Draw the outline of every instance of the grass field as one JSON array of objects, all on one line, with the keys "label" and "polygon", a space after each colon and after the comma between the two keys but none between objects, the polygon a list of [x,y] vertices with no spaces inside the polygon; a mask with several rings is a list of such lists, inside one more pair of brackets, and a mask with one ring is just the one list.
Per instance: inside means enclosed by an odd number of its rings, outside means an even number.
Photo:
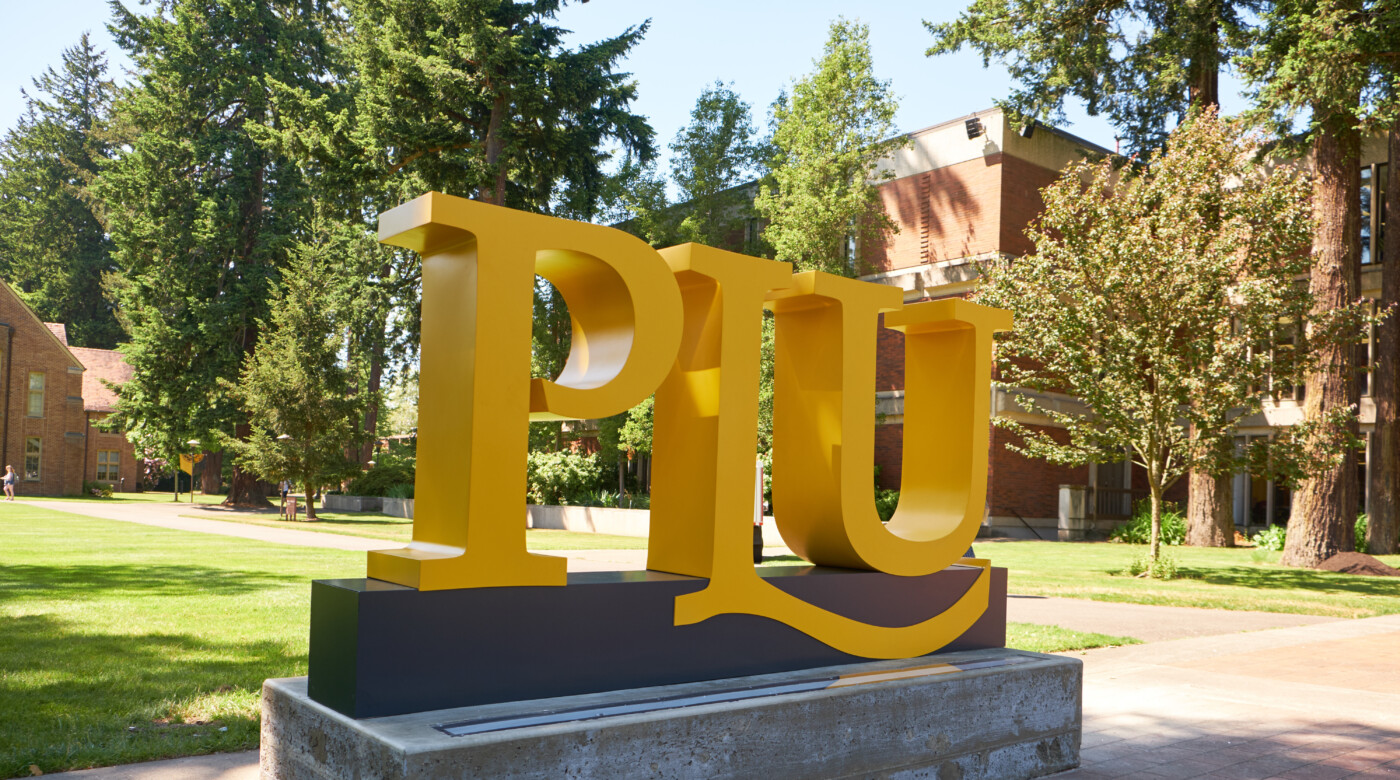
[{"label": "grass field", "polygon": [[[32,764],[44,772],[256,747],[258,738],[258,693],[263,679],[305,674],[310,579],[363,576],[364,553],[300,548],[102,520],[21,505],[0,505],[0,614],[8,630],[0,633],[0,777],[28,776]],[[977,553],[1009,568],[1013,593],[1353,615],[1400,612],[1396,581],[1293,570],[1251,560],[1250,551],[1172,550],[1190,579],[1162,582],[1132,579],[1120,573],[1140,550],[1115,544],[979,543]],[[1054,627],[1016,624],[1008,625],[1008,645],[1026,650],[1053,651],[1132,643],[1130,638],[1078,633]],[[603,540],[595,535],[531,530],[530,546],[535,549],[596,549]],[[618,537],[621,542],[640,547],[646,540]]]},{"label": "grass field", "polygon": [[[1079,598],[1145,604],[1294,613],[1354,618],[1400,613],[1400,578],[1367,577],[1279,566],[1279,554],[1253,549],[1223,549],[1180,547],[1162,548],[1176,560],[1181,578],[1165,581],[1130,577],[1126,571],[1134,558],[1144,554],[1145,546],[1108,543],[976,542],[976,554],[1007,570],[1010,593]],[[1381,556],[1389,565],[1400,567],[1400,556]]]},{"label": "grass field", "polygon": [[305,674],[310,579],[353,576],[363,571],[363,554],[253,543],[238,539],[92,519],[20,505],[0,507],[0,611],[6,628],[0,640],[0,777],[28,775],[30,764],[47,771],[253,747],[258,740],[257,694],[265,677]]}]

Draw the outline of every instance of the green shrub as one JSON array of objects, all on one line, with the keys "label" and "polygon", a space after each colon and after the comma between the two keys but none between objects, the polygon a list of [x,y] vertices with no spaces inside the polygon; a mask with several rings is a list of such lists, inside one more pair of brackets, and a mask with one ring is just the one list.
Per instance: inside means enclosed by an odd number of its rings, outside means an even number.
[{"label": "green shrub", "polygon": [[348,483],[346,489],[347,495],[364,496],[399,497],[389,495],[388,491],[397,486],[406,484],[410,485],[415,481],[416,471],[416,459],[409,448],[397,447],[387,451],[376,453],[376,465]]},{"label": "green shrub", "polygon": [[1137,577],[1150,570],[1149,576],[1154,579],[1163,580],[1176,579],[1179,575],[1178,567],[1175,557],[1164,551],[1160,553],[1155,567],[1151,566],[1149,557],[1146,553],[1136,556],[1129,566],[1129,572],[1132,576]]},{"label": "green shrub", "polygon": [[527,459],[527,498],[530,503],[541,505],[578,505],[592,493],[596,493],[604,489],[603,470],[596,455],[588,455],[566,451],[554,452],[530,452]]},{"label": "green shrub", "polygon": [[401,483],[390,487],[384,493],[384,497],[388,498],[403,499],[414,499],[414,483]]},{"label": "green shrub", "polygon": [[[1134,544],[1150,544],[1151,524],[1151,510],[1149,501],[1143,500],[1136,503],[1134,515],[1130,521],[1115,528],[1110,534],[1110,541]],[[1168,545],[1181,545],[1184,541],[1186,533],[1186,521],[1177,504],[1170,502],[1163,502],[1161,521],[1161,543]]]},{"label": "green shrub", "polygon": [[1274,551],[1281,551],[1285,548],[1286,534],[1285,525],[1274,525],[1261,532],[1254,535],[1250,540],[1260,549]]},{"label": "green shrub", "polygon": [[1368,522],[1368,515],[1365,513],[1360,513],[1357,518],[1355,524],[1354,529],[1355,551],[1363,553],[1369,552],[1366,537]]},{"label": "green shrub", "polygon": [[877,488],[875,492],[875,503],[877,511],[882,522],[888,522],[892,516],[896,508],[899,498],[900,492],[897,490],[885,490]]},{"label": "green shrub", "polygon": [[82,487],[82,493],[86,495],[105,498],[111,498],[113,495],[113,487],[109,484],[92,481],[84,481]]}]

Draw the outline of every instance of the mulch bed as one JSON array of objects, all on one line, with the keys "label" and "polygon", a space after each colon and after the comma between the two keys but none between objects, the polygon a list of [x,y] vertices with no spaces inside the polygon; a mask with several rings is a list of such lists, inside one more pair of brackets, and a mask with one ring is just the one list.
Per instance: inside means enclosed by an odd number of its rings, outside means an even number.
[{"label": "mulch bed", "polygon": [[1321,570],[1369,576],[1385,576],[1400,577],[1400,569],[1395,568],[1388,565],[1371,555],[1357,552],[1338,553],[1323,562],[1316,568]]}]

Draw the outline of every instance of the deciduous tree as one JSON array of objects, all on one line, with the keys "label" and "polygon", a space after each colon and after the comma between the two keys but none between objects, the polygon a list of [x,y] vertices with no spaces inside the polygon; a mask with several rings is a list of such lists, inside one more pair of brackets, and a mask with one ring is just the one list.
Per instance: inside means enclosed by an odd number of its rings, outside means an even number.
[{"label": "deciduous tree", "polygon": [[875,184],[893,177],[893,171],[880,169],[879,162],[907,143],[906,137],[892,137],[897,102],[888,82],[875,78],[867,25],[840,19],[831,24],[829,36],[814,72],[792,84],[791,94],[781,95],[773,106],[770,169],[772,174],[762,186],[754,208],[769,222],[762,235],[778,260],[793,262],[797,268],[849,275],[858,273],[854,250],[863,243],[880,242],[896,227],[883,209]]},{"label": "deciduous tree", "polygon": [[744,250],[743,241],[731,241],[731,234],[743,231],[752,211],[752,193],[741,188],[759,173],[763,149],[757,138],[749,107],[732,89],[719,81],[702,91],[690,116],[690,122],[678,132],[670,147],[672,151],[672,175],[680,194],[678,234],[681,240],[736,250]]},{"label": "deciduous tree", "polygon": [[996,422],[1024,435],[1023,453],[1065,465],[1120,461],[1125,451],[1146,474],[1152,504],[1152,566],[1158,558],[1162,496],[1190,468],[1220,469],[1240,415],[1259,408],[1258,386],[1266,386],[1275,367],[1275,352],[1265,348],[1281,320],[1300,317],[1312,301],[1293,279],[1306,270],[1308,225],[1305,182],[1285,171],[1269,174],[1251,159],[1255,150],[1209,112],[1177,129],[1167,147],[1140,166],[1116,171],[1112,161],[1074,165],[1044,193],[1046,210],[1029,231],[1037,250],[1024,258],[990,265],[978,300],[1014,311],[1017,330],[1001,343],[1001,383],[1010,388],[1063,391],[1081,400],[1082,414],[1046,408],[1024,395],[1019,403],[1063,426],[1070,436],[1066,444],[1003,417]]}]

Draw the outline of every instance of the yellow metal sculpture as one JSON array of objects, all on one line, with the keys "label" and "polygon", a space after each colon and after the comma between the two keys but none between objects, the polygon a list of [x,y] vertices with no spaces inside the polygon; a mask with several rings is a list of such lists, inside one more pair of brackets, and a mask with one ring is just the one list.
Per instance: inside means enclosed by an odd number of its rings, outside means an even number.
[{"label": "yellow metal sculpture", "polygon": [[[408,548],[370,552],[367,576],[426,590],[457,588],[566,584],[566,560],[527,553],[522,515],[529,419],[608,416],[625,410],[645,399],[668,372],[681,332],[680,294],[673,275],[645,243],[620,231],[515,211],[432,192],[380,216],[380,240],[422,254],[421,345],[418,452],[413,538]],[[532,298],[536,273],[552,281],[570,303],[574,338],[565,370],[556,382],[530,379]]]},{"label": "yellow metal sculpture", "polygon": [[[676,599],[675,623],[682,626],[722,614],[753,614],[777,620],[851,655],[892,659],[933,652],[968,629],[988,607],[988,561],[962,558],[980,523],[985,496],[992,332],[1010,328],[1010,314],[961,301],[938,301],[903,307],[898,289],[817,273],[792,274],[788,265],[691,244],[656,251],[621,231],[519,212],[432,193],[381,216],[380,239],[423,254],[422,348],[418,471],[413,542],[405,549],[370,552],[368,576],[424,589],[566,584],[564,560],[527,553],[522,518],[528,419],[594,419],[627,410],[655,390],[653,499],[648,568],[709,579],[706,589]],[[774,440],[774,498],[779,529],[791,549],[814,563],[915,577],[959,563],[982,568],[974,584],[953,607],[915,626],[885,627],[868,625],[799,600],[760,578],[750,558],[761,317],[766,300],[777,326]],[[905,455],[902,499],[892,522],[882,525],[873,507],[872,478],[876,328],[882,311],[888,326],[906,333]],[[554,382],[529,378],[531,296],[535,273],[551,281],[568,302],[574,330],[566,369]]]}]

